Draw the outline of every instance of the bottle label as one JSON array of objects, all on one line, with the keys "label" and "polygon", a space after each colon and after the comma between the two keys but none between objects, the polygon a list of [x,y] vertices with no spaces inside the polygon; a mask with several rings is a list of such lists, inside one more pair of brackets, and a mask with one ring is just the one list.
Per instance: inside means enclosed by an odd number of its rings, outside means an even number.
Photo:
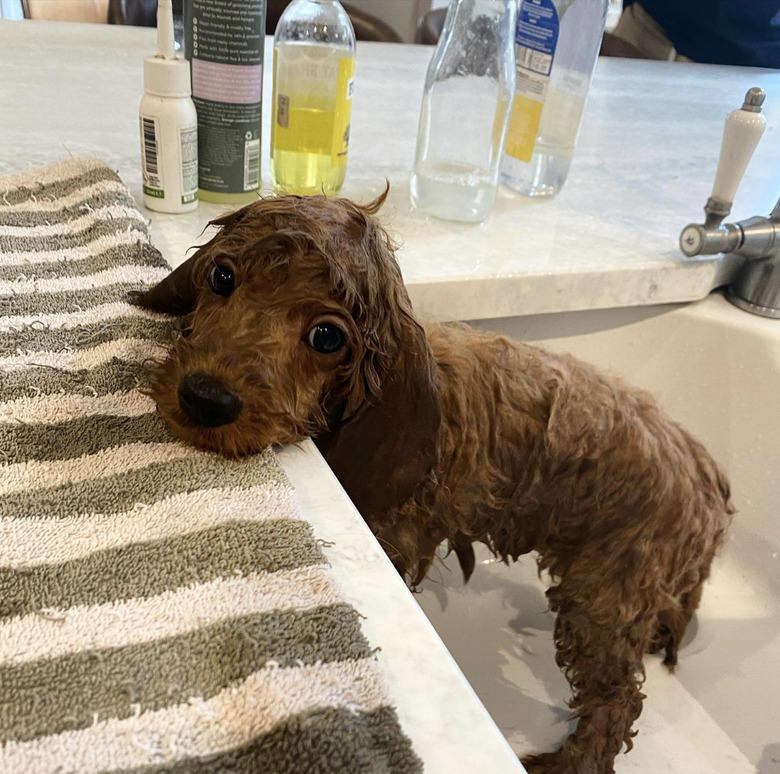
[{"label": "bottle label", "polygon": [[197,125],[189,127],[183,127],[179,129],[180,150],[181,196],[181,203],[186,204],[196,201],[198,192],[198,165],[197,142]]},{"label": "bottle label", "polygon": [[332,151],[332,166],[342,166],[346,165],[349,144],[351,124],[351,109],[354,90],[354,70],[355,60],[353,56],[339,60],[338,79],[336,93]]},{"label": "bottle label", "polygon": [[235,194],[258,189],[260,185],[260,137],[263,59],[265,32],[265,0],[245,0],[227,3],[223,0],[190,0],[185,3],[185,50],[191,63],[192,95],[198,114],[199,187],[214,193]]},{"label": "bottle label", "polygon": [[159,149],[159,127],[157,118],[139,115],[140,127],[142,171],[142,187],[144,194],[156,198],[164,198],[165,194],[164,189],[162,164]]},{"label": "bottle label", "polygon": [[516,91],[511,112],[505,149],[507,154],[527,163],[532,159],[559,34],[559,17],[552,0],[523,0],[519,10],[515,34],[516,78]]},{"label": "bottle label", "polygon": [[329,157],[332,168],[346,166],[349,143],[352,100],[354,88],[354,75],[355,57],[340,56],[339,52],[322,48],[319,52],[312,46],[305,47],[298,44],[288,45],[274,51],[274,110],[272,122],[272,157],[277,151]]}]

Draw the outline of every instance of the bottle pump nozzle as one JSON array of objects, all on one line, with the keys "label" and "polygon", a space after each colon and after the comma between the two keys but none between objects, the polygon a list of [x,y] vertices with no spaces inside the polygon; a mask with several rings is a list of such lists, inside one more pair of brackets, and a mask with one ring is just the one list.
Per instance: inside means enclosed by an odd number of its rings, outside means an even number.
[{"label": "bottle pump nozzle", "polygon": [[173,22],[173,13],[171,0],[158,0],[157,17],[157,56],[164,59],[172,59],[176,58]]},{"label": "bottle pump nozzle", "polygon": [[157,25],[157,54],[144,58],[144,87],[146,92],[164,97],[175,97],[190,96],[191,90],[189,62],[176,54],[173,21],[172,0],[158,0]]}]

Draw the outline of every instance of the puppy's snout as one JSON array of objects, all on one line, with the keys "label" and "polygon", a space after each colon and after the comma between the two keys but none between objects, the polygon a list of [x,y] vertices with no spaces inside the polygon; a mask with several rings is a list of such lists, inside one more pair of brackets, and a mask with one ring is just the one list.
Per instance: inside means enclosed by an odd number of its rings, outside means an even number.
[{"label": "puppy's snout", "polygon": [[238,417],[242,409],[242,400],[222,382],[212,375],[202,371],[195,371],[186,374],[181,379],[178,390],[178,398],[181,409],[196,425],[204,427],[217,427],[234,422]]}]

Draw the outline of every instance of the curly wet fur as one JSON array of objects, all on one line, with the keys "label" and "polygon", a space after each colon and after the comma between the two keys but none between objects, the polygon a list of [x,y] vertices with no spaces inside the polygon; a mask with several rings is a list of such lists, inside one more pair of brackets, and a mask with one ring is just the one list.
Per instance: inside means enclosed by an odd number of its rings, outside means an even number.
[{"label": "curly wet fur", "polygon": [[[384,197],[363,208],[343,199],[283,197],[261,200],[216,222],[221,230],[184,265],[138,301],[152,308],[187,314],[184,336],[151,375],[150,391],[171,428],[186,441],[230,455],[253,453],[272,443],[291,443],[312,436],[398,569],[414,584],[422,581],[441,542],[456,552],[467,578],[474,566],[472,541],[481,541],[506,561],[532,550],[553,581],[547,595],[555,617],[556,660],[570,682],[577,728],[559,751],[524,759],[529,771],[580,774],[612,772],[616,753],[632,746],[632,727],[642,708],[643,653],[665,649],[665,663],[673,669],[678,647],[733,513],[727,479],[700,443],[662,413],[651,397],[573,358],[458,325],[421,327],[414,317],[388,237],[373,217]],[[236,422],[215,428],[197,427],[178,404],[177,387],[184,373],[205,370],[242,399],[244,408]],[[330,355],[317,354],[305,343],[308,329],[322,319],[340,325],[347,337],[345,349]],[[235,270],[237,288],[227,299],[210,292],[206,278],[215,261]]]}]

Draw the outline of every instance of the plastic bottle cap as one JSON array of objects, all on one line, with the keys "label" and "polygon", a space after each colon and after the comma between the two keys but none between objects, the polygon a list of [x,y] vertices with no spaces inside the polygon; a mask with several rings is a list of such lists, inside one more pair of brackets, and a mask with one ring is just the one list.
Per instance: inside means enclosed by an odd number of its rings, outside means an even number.
[{"label": "plastic bottle cap", "polygon": [[149,94],[164,97],[187,97],[191,95],[191,84],[189,63],[183,59],[166,59],[160,56],[150,56],[145,58],[143,67],[144,75],[144,91]]}]

